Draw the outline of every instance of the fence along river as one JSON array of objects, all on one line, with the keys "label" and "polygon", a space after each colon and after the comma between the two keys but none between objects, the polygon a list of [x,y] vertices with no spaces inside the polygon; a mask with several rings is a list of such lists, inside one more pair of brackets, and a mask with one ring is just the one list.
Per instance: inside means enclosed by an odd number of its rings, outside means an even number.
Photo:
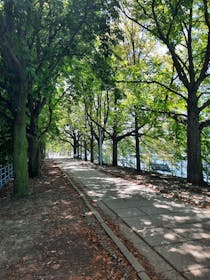
[{"label": "fence along river", "polygon": [[7,183],[12,180],[13,176],[13,166],[12,164],[8,164],[4,166],[1,166],[0,164],[0,189]]}]

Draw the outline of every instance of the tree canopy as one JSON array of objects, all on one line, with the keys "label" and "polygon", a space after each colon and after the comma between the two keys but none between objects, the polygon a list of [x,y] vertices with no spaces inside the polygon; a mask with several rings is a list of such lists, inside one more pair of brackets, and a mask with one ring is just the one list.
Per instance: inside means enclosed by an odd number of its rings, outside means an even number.
[{"label": "tree canopy", "polygon": [[28,192],[28,176],[33,177],[40,175],[41,162],[47,146],[53,149],[52,142],[73,151],[74,157],[83,157],[86,161],[89,157],[92,162],[97,159],[101,163],[106,161],[114,166],[118,165],[119,159],[126,156],[135,156],[135,168],[141,173],[144,162],[150,162],[154,153],[176,161],[187,160],[187,179],[191,184],[203,185],[205,168],[209,165],[209,124],[210,101],[209,97],[210,61],[210,3],[206,0],[149,0],[95,1],[85,0],[19,1],[9,0],[0,2],[0,67],[1,71],[0,82],[0,164],[9,160],[13,162],[15,174],[15,192],[21,195]]}]

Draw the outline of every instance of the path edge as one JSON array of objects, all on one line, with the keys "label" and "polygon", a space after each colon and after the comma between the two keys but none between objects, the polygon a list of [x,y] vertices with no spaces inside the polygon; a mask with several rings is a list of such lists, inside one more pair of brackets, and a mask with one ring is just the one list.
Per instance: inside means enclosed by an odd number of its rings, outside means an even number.
[{"label": "path edge", "polygon": [[145,269],[136,258],[128,249],[123,243],[115,234],[112,229],[108,226],[100,214],[89,202],[87,198],[87,195],[77,187],[77,183],[73,180],[71,175],[59,166],[59,167],[65,174],[68,180],[72,186],[77,192],[87,207],[93,214],[99,223],[106,233],[111,239],[129,263],[135,271],[139,279],[140,280],[152,280],[147,273]]}]

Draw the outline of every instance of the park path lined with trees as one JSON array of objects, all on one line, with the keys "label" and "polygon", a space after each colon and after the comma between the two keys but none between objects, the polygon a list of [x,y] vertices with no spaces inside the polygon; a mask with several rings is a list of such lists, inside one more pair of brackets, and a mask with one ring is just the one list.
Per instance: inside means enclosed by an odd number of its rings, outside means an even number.
[{"label": "park path lined with trees", "polygon": [[[209,219],[210,127],[210,2],[206,0],[18,0],[0,0],[0,171],[10,169],[9,180],[14,169],[14,180],[0,190],[1,203],[0,212],[1,219],[0,230],[1,238],[0,279],[30,279],[34,277],[50,279],[138,279],[137,274],[148,274],[151,279],[162,279],[155,267],[155,260],[151,259],[150,248],[168,262],[163,264],[166,275],[183,278],[199,277],[204,280],[209,274]],[[68,167],[70,176],[72,171],[83,179],[84,186],[89,188],[90,198],[86,197],[67,180],[64,173],[50,160],[45,160],[48,154],[64,154],[100,165],[110,164],[102,169],[110,175],[95,170],[95,165],[79,161],[60,160]],[[119,211],[112,209],[129,228],[128,239],[120,231],[118,219],[111,221],[90,197],[98,192],[101,200],[106,191],[113,199],[107,208],[119,202]],[[136,257],[145,268],[134,271],[136,261],[129,264],[101,228],[116,232],[113,240],[120,237],[132,261]],[[186,179],[169,176],[162,176],[143,170],[149,166],[154,172],[160,168],[170,172],[169,160],[175,166],[180,163],[186,167]],[[135,170],[121,169],[117,165],[126,158],[135,158]],[[146,240],[149,250],[138,244],[141,250],[135,251],[135,246],[128,242],[132,232],[133,240]],[[97,208],[105,219],[100,226],[93,214]],[[113,179],[112,172],[123,177]],[[88,200],[95,209],[87,208]],[[161,269],[162,260],[156,265]],[[129,202],[125,197],[133,196]],[[154,161],[157,157],[162,164]],[[12,199],[7,199],[12,191]],[[118,196],[113,196],[117,190]]]},{"label": "park path lined with trees", "polygon": [[150,161],[153,154],[162,155],[164,159],[172,158],[174,163],[187,159],[187,182],[201,186],[204,182],[204,170],[208,179],[209,155],[209,100],[210,27],[209,2],[205,0],[185,0],[163,1],[156,0],[140,1],[113,0],[105,1],[76,1],[72,0],[32,1],[24,0],[18,1],[0,1],[0,67],[1,71],[0,84],[0,164],[4,165],[8,161],[14,164],[14,187],[16,195],[24,195],[28,193],[28,176],[33,177],[39,176],[42,162],[46,150],[72,149],[75,157],[89,158],[92,162],[97,159],[101,165],[106,156],[112,156],[112,165],[117,167],[119,156],[136,155],[136,169],[141,173],[141,160]]},{"label": "park path lined with trees", "polygon": [[1,206],[0,211],[1,222],[0,227],[1,247],[0,262],[0,279],[16,280],[23,279],[58,279],[62,280],[67,279],[93,279],[97,280],[104,279],[110,279],[117,280],[125,277],[125,279],[138,279],[135,272],[124,257],[119,251],[111,239],[107,236],[81,198],[58,167],[53,161],[46,161],[42,169],[42,174],[40,178],[31,180],[31,194],[27,198],[19,199],[15,199],[11,201],[0,199]]}]

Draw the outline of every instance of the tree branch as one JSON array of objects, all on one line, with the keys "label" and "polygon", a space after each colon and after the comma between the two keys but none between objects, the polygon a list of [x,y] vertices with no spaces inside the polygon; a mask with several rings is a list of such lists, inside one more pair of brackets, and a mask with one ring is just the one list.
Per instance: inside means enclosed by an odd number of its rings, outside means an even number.
[{"label": "tree branch", "polygon": [[[127,14],[127,13],[123,7],[120,7],[120,9],[125,16],[129,19],[137,24],[137,25],[151,33],[154,34],[153,30],[142,24],[134,18]],[[143,7],[142,9],[145,11],[145,10]]]},{"label": "tree branch", "polygon": [[61,136],[57,137],[60,138],[58,139],[64,142],[68,143],[73,147],[74,146],[71,141],[68,140],[63,138]]},{"label": "tree branch", "polygon": [[155,84],[159,85],[164,88],[180,97],[186,101],[187,101],[187,98],[182,94],[173,89],[166,85],[160,82],[156,81],[149,81],[133,80],[134,81],[129,80],[125,81],[127,80],[118,80],[115,82],[120,83],[140,83],[151,84]]},{"label": "tree branch", "polygon": [[42,137],[47,131],[48,133],[52,120],[52,113],[53,113],[50,103],[49,106],[48,105],[50,116],[49,114],[49,119],[48,123],[46,127],[40,134]]},{"label": "tree branch", "polygon": [[210,99],[208,100],[200,107],[199,108],[199,112],[201,112],[202,111],[210,105]]},{"label": "tree branch", "polygon": [[184,124],[186,124],[187,119],[187,115],[186,114],[182,114],[173,112],[166,111],[156,110],[144,108],[140,108],[139,110],[144,111],[152,112],[161,114],[166,115],[178,122]]},{"label": "tree branch", "polygon": [[92,118],[92,117],[87,111],[87,115],[89,119],[99,127],[111,137],[113,135],[105,129],[105,128]]},{"label": "tree branch", "polygon": [[210,126],[210,119],[208,119],[200,123],[199,128],[201,132],[203,129],[203,128]]},{"label": "tree branch", "polygon": [[117,140],[118,142],[125,138],[133,135],[133,132],[134,134],[136,129],[134,129],[122,135],[117,136]]},{"label": "tree branch", "polygon": [[208,40],[206,48],[206,51],[202,68],[200,74],[196,82],[197,89],[199,87],[201,83],[207,76],[207,72],[209,67],[210,55],[210,22],[209,18],[208,5],[207,0],[203,0],[204,6],[204,11],[205,21],[208,28]]}]

